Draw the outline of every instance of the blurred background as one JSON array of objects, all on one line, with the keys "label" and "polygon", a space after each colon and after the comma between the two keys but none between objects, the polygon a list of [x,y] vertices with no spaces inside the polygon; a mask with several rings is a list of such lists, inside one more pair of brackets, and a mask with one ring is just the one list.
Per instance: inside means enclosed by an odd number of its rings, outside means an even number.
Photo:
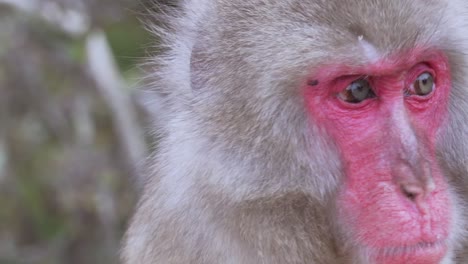
[{"label": "blurred background", "polygon": [[130,214],[134,207],[139,186],[137,168],[151,148],[145,132],[149,131],[148,112],[137,92],[143,85],[139,80],[143,76],[139,67],[142,60],[157,42],[146,32],[139,19],[146,19],[144,6],[152,5],[141,0],[0,0],[0,264],[43,264],[68,263],[73,264],[118,263],[119,244]]}]

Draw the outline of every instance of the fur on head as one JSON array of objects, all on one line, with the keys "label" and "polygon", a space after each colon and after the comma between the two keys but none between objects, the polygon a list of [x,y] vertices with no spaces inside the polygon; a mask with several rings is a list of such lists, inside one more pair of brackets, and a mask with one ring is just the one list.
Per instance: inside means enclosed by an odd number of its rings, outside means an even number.
[{"label": "fur on head", "polygon": [[[334,201],[345,178],[340,148],[325,127],[312,123],[304,102],[303,86],[310,74],[337,63],[356,68],[375,63],[419,47],[437,49],[444,53],[450,65],[452,88],[450,95],[447,120],[448,128],[437,134],[439,162],[444,169],[450,186],[450,198],[455,206],[449,244],[454,247],[462,241],[464,220],[461,198],[466,190],[453,188],[466,182],[468,144],[464,138],[468,135],[467,36],[468,5],[464,1],[406,0],[387,1],[383,0],[319,0],[311,1],[289,0],[183,0],[175,6],[158,5],[157,23],[149,27],[161,41],[162,54],[151,60],[154,87],[148,93],[158,110],[158,132],[162,135],[158,154],[152,158],[147,187],[128,235],[124,258],[128,260],[143,259],[140,263],[150,263],[152,259],[161,259],[163,263],[257,263],[301,263],[304,259],[318,263],[349,263],[351,257],[358,263],[370,263],[370,253],[348,240],[349,236],[335,219],[339,209]],[[173,245],[155,242],[166,236],[171,236]],[[179,257],[171,256],[179,246],[183,248]],[[319,85],[322,79],[314,80],[308,84]],[[443,263],[452,263],[449,255]],[[282,253],[268,256],[274,250]],[[325,79],[330,72],[319,75]],[[407,60],[400,55],[397,60]]]}]

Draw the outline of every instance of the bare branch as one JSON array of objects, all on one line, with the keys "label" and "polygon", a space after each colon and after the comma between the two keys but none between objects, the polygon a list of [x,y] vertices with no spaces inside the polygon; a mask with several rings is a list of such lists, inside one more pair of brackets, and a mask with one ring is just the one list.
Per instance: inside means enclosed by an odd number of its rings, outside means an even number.
[{"label": "bare branch", "polygon": [[121,143],[127,156],[129,164],[139,164],[144,160],[147,151],[143,139],[143,134],[138,125],[135,110],[132,104],[129,96],[125,94],[123,87],[123,81],[118,71],[109,46],[104,33],[100,31],[94,31],[88,36],[86,46],[87,55],[90,72],[97,84],[99,91],[109,107],[111,108],[115,125],[120,137]]}]

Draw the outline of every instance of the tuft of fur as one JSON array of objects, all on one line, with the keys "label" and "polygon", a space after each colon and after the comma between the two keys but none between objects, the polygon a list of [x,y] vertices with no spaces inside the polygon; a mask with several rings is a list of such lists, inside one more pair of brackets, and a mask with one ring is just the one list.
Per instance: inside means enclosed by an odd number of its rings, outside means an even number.
[{"label": "tuft of fur", "polygon": [[453,84],[448,131],[440,136],[440,160],[452,182],[454,199],[457,203],[455,234],[451,242],[456,250],[442,264],[468,262],[467,246],[462,238],[465,231],[464,200],[468,195],[468,141],[468,56],[467,4],[463,1],[407,0],[311,0],[182,0],[171,4],[155,2],[154,8],[157,22],[148,27],[161,41],[157,48],[162,52],[148,63],[153,88],[146,92],[150,108],[157,109],[157,132],[160,136],[159,150],[149,159],[144,192],[126,235],[122,255],[123,263],[140,264],[169,263],[174,264],[263,263],[274,264],[305,263],[336,264],[369,263],[367,250],[356,248],[354,241],[345,241],[335,218],[333,198],[343,176],[335,145],[324,132],[310,123],[303,107],[299,86],[305,74],[330,61],[344,61],[352,65],[365,64],[379,56],[384,56],[420,45],[431,45],[441,48],[449,57],[453,75]]}]

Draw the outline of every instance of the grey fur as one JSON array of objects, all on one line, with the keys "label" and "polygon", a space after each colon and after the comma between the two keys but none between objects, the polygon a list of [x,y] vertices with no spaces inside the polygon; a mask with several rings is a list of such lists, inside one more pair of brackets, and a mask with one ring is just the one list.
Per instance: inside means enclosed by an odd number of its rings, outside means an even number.
[{"label": "grey fur", "polygon": [[[152,76],[156,87],[148,93],[163,97],[158,132],[161,137],[159,150],[149,161],[146,186],[127,234],[122,254],[124,263],[133,264],[167,263],[180,264],[257,263],[280,264],[306,263],[335,264],[368,263],[362,252],[353,251],[352,242],[345,241],[337,231],[334,219],[333,198],[342,178],[341,167],[333,142],[318,128],[310,125],[304,109],[298,83],[319,66],[331,61],[340,61],[352,65],[365,64],[369,61],[358,44],[360,37],[369,42],[382,54],[390,54],[423,44],[428,44],[445,50],[450,60],[454,81],[448,132],[440,136],[440,159],[454,187],[460,209],[467,184],[468,128],[467,54],[468,48],[467,5],[464,1],[406,0],[190,0],[180,2],[180,8],[161,7],[158,19],[166,23],[151,27],[163,41],[164,53],[153,61],[155,70]],[[463,225],[459,223],[453,242],[454,250],[462,250]],[[444,263],[468,263],[461,252],[455,262],[448,256]]]}]

